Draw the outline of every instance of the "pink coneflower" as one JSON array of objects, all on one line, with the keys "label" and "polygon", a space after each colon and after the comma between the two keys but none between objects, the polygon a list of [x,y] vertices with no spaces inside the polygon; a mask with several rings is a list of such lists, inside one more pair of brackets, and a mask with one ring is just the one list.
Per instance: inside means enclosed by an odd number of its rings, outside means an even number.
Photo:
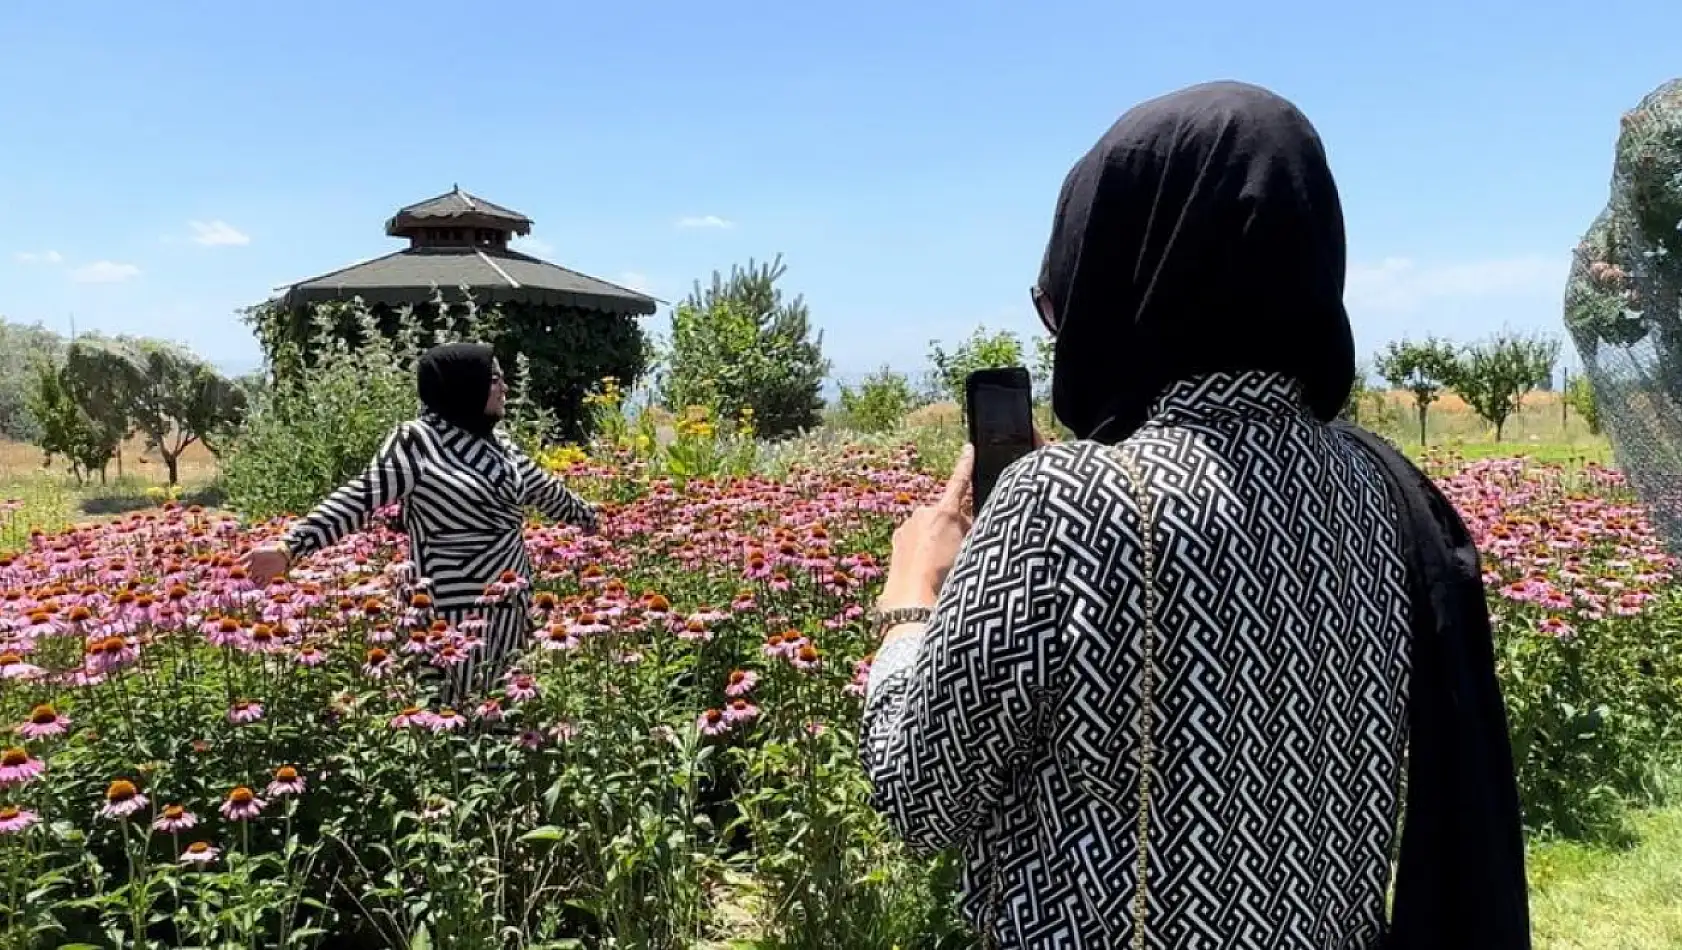
[{"label": "pink coneflower", "polygon": [[688,642],[707,642],[713,639],[713,634],[709,631],[705,622],[697,617],[692,617],[676,625],[675,634],[678,639]]},{"label": "pink coneflower", "polygon": [[45,765],[41,760],[31,757],[25,749],[13,747],[0,752],[0,788],[22,785],[35,780],[45,771]]},{"label": "pink coneflower", "polygon": [[327,662],[327,654],[316,648],[307,646],[300,649],[295,656],[296,662],[307,668],[317,667]]},{"label": "pink coneflower", "polygon": [[757,606],[755,598],[751,591],[742,591],[731,601],[731,610],[736,613],[742,613],[754,610]]},{"label": "pink coneflower", "polygon": [[541,748],[545,743],[545,738],[542,732],[535,728],[527,727],[515,739],[515,744],[529,751]]},{"label": "pink coneflower", "polygon": [[301,795],[305,789],[305,781],[294,766],[283,766],[276,769],[273,779],[266,788],[265,793],[272,798],[276,798],[292,795]]},{"label": "pink coneflower", "polygon": [[757,706],[745,699],[738,698],[733,700],[727,705],[725,715],[731,724],[746,724],[755,721],[759,716],[760,712]]},{"label": "pink coneflower", "polygon": [[539,632],[537,636],[540,647],[545,650],[556,651],[570,651],[576,649],[580,644],[580,640],[561,625],[555,624]]},{"label": "pink coneflower", "polygon": [[724,712],[718,709],[708,709],[697,718],[696,725],[701,734],[707,736],[720,736],[729,730],[731,722]]},{"label": "pink coneflower", "polygon": [[39,676],[43,671],[40,667],[27,663],[20,654],[13,652],[0,653],[0,680],[9,679],[18,679],[22,680],[33,679]]},{"label": "pink coneflower", "polygon": [[483,721],[490,722],[501,721],[504,717],[504,711],[500,701],[494,697],[480,703],[475,711],[475,717]]},{"label": "pink coneflower", "polygon": [[237,725],[245,725],[261,720],[264,715],[264,708],[261,703],[247,700],[242,700],[235,703],[227,714],[227,718],[230,723]]},{"label": "pink coneflower", "polygon": [[415,727],[420,728],[427,728],[431,726],[433,715],[429,710],[416,706],[408,706],[394,716],[390,723],[391,728],[400,729]]},{"label": "pink coneflower", "polygon": [[376,647],[368,650],[365,657],[365,663],[362,668],[362,672],[370,678],[377,679],[382,678],[389,673],[393,662],[391,655],[384,649]]},{"label": "pink coneflower", "polygon": [[506,691],[507,697],[514,702],[526,702],[537,698],[539,694],[536,679],[532,675],[523,673],[514,673],[509,675]]},{"label": "pink coneflower", "polygon": [[729,675],[725,691],[727,697],[736,698],[745,696],[752,692],[758,683],[758,675],[753,671],[734,670]]},{"label": "pink coneflower", "polygon": [[231,821],[247,821],[260,816],[267,803],[256,795],[249,787],[239,786],[231,790],[219,810],[224,817]]},{"label": "pink coneflower", "polygon": [[789,657],[795,668],[804,672],[813,672],[821,668],[822,662],[821,655],[816,646],[809,642],[805,642],[793,650]]},{"label": "pink coneflower", "polygon": [[180,863],[190,865],[204,865],[215,861],[219,856],[219,850],[205,841],[197,841],[190,844],[182,853],[179,859]]},{"label": "pink coneflower", "polygon": [[434,821],[448,816],[453,809],[453,804],[445,799],[437,797],[431,797],[426,802],[421,813],[421,818],[425,821]]},{"label": "pink coneflower", "polygon": [[197,818],[182,806],[177,804],[173,804],[164,808],[153,823],[154,830],[162,833],[177,834],[195,827],[197,823]]},{"label": "pink coneflower", "polygon": [[16,731],[25,739],[35,740],[60,736],[66,733],[71,720],[58,714],[52,705],[42,704],[31,709],[29,720],[16,727]]},{"label": "pink coneflower", "polygon": [[428,726],[434,733],[452,732],[460,729],[467,724],[466,718],[452,708],[444,708],[432,716]]},{"label": "pink coneflower", "polygon": [[568,721],[563,720],[555,723],[549,730],[549,736],[559,742],[566,742],[576,738],[580,730],[576,725]]},{"label": "pink coneflower", "polygon": [[14,805],[0,806],[0,835],[21,833],[38,822],[40,818],[36,813]]},{"label": "pink coneflower", "polygon": [[581,613],[567,628],[569,633],[580,638],[607,633],[611,628],[606,624],[601,622],[601,618],[594,612]]},{"label": "pink coneflower", "polygon": [[106,818],[123,820],[147,807],[148,801],[145,795],[141,794],[133,783],[127,780],[118,779],[110,783],[105,794],[106,804],[101,808],[100,815]]},{"label": "pink coneflower", "polygon": [[432,665],[445,669],[460,665],[468,660],[468,654],[460,648],[454,645],[445,645],[436,652],[430,661]]}]

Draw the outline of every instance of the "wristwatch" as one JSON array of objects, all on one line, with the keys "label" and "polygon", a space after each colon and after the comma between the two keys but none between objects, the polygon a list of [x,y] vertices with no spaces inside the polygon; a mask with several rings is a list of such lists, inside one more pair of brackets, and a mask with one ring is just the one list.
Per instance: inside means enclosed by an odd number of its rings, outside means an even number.
[{"label": "wristwatch", "polygon": [[926,606],[908,606],[873,610],[871,616],[874,633],[878,638],[894,627],[904,624],[917,623],[926,623],[933,615],[933,608]]}]

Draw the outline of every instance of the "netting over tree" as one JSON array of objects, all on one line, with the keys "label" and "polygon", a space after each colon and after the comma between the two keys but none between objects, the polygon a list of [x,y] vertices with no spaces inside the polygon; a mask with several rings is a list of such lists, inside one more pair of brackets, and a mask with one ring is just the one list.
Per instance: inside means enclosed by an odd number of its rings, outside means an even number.
[{"label": "netting over tree", "polygon": [[1672,80],[1651,93],[1623,117],[1616,150],[1610,198],[1577,247],[1564,300],[1564,321],[1583,363],[1618,463],[1652,513],[1671,550],[1682,552],[1682,80]]}]

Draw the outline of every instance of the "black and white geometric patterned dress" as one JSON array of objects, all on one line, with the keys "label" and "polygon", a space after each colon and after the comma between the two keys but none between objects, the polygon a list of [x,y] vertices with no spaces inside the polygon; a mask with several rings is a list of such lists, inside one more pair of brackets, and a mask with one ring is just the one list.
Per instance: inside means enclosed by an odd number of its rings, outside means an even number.
[{"label": "black and white geometric patterned dress", "polygon": [[[862,747],[877,806],[917,850],[962,849],[966,916],[999,948],[1370,948],[1379,946],[1399,807],[1408,671],[1408,601],[1393,508],[1378,474],[1361,452],[1307,414],[1295,382],[1271,373],[1209,375],[1170,387],[1143,428],[1116,449],[1082,441],[1043,448],[1008,470],[973,527],[926,630],[881,649],[870,672]],[[1144,608],[1141,498],[1117,452],[1142,474],[1152,514],[1157,602],[1150,725],[1151,755],[1143,942],[1135,944],[1140,838]]]},{"label": "black and white geometric patterned dress", "polygon": [[526,643],[532,628],[529,590],[491,607],[477,603],[490,585],[510,570],[530,584],[533,570],[524,541],[525,510],[533,508],[554,521],[595,528],[597,512],[529,458],[499,431],[484,440],[431,413],[396,427],[364,474],[333,493],[290,530],[285,540],[295,559],[300,560],[362,529],[376,510],[401,501],[401,518],[419,576],[430,581],[435,613],[455,625],[474,618],[485,620],[484,643],[477,656],[447,671],[446,702],[459,697],[464,690],[485,688],[510,654]]}]

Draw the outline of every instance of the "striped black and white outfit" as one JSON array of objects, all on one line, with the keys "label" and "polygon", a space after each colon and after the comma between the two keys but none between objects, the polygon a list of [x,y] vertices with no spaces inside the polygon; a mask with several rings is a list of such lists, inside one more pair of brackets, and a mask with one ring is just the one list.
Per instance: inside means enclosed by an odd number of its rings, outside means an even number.
[{"label": "striped black and white outfit", "polygon": [[[1000,948],[1210,948],[1350,950],[1378,947],[1384,925],[1406,721],[1409,604],[1393,506],[1369,458],[1305,410],[1297,384],[1277,374],[1215,374],[1175,384],[1157,402],[1146,425],[1117,448],[1079,441],[1042,448],[1007,471],[973,526],[926,629],[879,650],[869,679],[862,746],[876,804],[917,850],[962,849],[966,916]],[[1147,721],[1143,528],[1153,525],[1157,632]],[[1151,754],[1144,903],[1134,904],[1140,886],[1141,772],[1147,727]],[[1144,907],[1144,941],[1133,943],[1139,906]]]},{"label": "striped black and white outfit", "polygon": [[[306,557],[362,529],[376,510],[400,501],[402,521],[419,575],[430,582],[436,615],[457,626],[471,619],[485,620],[484,643],[477,655],[449,669],[441,698],[448,703],[491,684],[512,655],[527,644],[533,626],[529,588],[533,572],[523,535],[526,509],[533,508],[554,521],[595,529],[597,511],[536,464],[499,431],[482,439],[430,413],[395,428],[365,473],[336,491],[291,529],[284,541],[295,559]],[[519,595],[492,606],[479,605],[479,600],[505,572],[513,572],[529,584]]]}]

